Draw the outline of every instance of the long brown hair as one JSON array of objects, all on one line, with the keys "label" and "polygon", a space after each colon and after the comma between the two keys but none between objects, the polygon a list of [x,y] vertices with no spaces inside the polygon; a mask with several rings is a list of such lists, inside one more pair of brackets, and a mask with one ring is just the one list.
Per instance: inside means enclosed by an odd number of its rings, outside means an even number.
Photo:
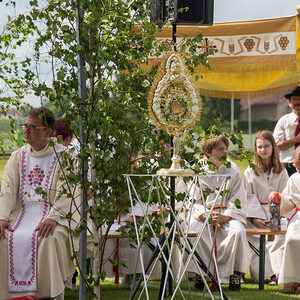
[{"label": "long brown hair", "polygon": [[267,140],[271,143],[272,147],[272,153],[271,158],[270,165],[266,166],[263,162],[260,156],[258,155],[253,159],[253,163],[257,166],[260,168],[254,169],[255,174],[259,176],[260,175],[266,172],[270,172],[272,170],[274,171],[272,172],[277,174],[281,172],[284,168],[283,164],[280,162],[278,149],[273,136],[271,132],[266,130],[264,130],[258,132],[255,139],[255,153],[257,153],[257,141],[258,139]]}]

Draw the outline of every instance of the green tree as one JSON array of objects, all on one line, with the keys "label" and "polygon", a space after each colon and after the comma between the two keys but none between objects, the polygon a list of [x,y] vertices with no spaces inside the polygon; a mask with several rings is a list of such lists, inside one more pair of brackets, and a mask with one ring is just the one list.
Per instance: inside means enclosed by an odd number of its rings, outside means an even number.
[{"label": "green tree", "polygon": [[[202,111],[201,118],[199,124],[204,130],[214,125],[218,125],[218,122],[221,122],[224,126],[230,124],[231,118],[231,99],[217,98],[204,96],[202,99]],[[234,118],[236,119],[240,117],[240,100],[234,100]]]},{"label": "green tree", "polygon": [[[79,112],[82,106],[81,100],[78,96],[78,75],[77,58],[78,54],[84,54],[86,62],[85,71],[87,78],[87,96],[83,106],[83,121],[86,140],[79,155],[74,159],[66,153],[62,156],[64,165],[90,165],[92,175],[83,185],[84,193],[91,191],[93,203],[87,210],[93,223],[94,260],[94,276],[91,280],[96,288],[100,286],[100,279],[106,275],[101,272],[102,251],[105,245],[105,240],[99,239],[98,233],[104,224],[111,225],[119,213],[128,209],[129,203],[126,184],[122,175],[133,171],[141,173],[154,173],[158,167],[169,166],[169,151],[165,151],[161,141],[169,142],[169,138],[166,134],[155,129],[149,118],[146,101],[150,86],[157,68],[145,69],[141,66],[147,64],[148,57],[158,55],[164,50],[169,50],[170,43],[156,45],[154,34],[158,28],[149,21],[149,2],[141,0],[126,1],[120,0],[111,1],[91,0],[50,0],[42,2],[35,0],[31,0],[29,12],[9,18],[4,32],[0,38],[0,55],[2,68],[0,72],[0,77],[5,87],[0,97],[1,110],[5,112],[11,106],[22,107],[22,98],[33,93],[41,99],[41,104],[46,104],[55,109],[56,113],[71,124],[77,138],[79,134]],[[200,36],[193,39],[188,39],[183,46],[184,56],[192,73],[194,65],[201,63],[206,64],[207,53],[197,55],[195,43],[201,40]],[[72,184],[80,184],[81,175],[77,168],[68,168],[68,181]],[[79,8],[84,10],[84,16],[80,20],[79,43],[76,38],[76,12]],[[29,43],[33,52],[21,57],[16,56],[16,50]],[[74,234],[79,234],[84,228],[82,223]],[[6,4],[16,6],[18,2],[10,1]],[[40,70],[47,71],[47,76],[42,76]],[[66,186],[64,193],[71,194]],[[154,155],[158,151],[162,152],[160,156]],[[141,182],[141,187],[147,183]]]},{"label": "green tree", "polygon": [[[156,129],[150,120],[147,108],[147,98],[150,87],[157,70],[156,66],[149,68],[144,68],[148,61],[148,56],[159,56],[163,50],[170,50],[172,43],[157,43],[154,34],[159,28],[150,22],[149,1],[137,0],[128,1],[120,0],[109,1],[95,0],[48,0],[43,1],[31,0],[29,12],[9,18],[5,30],[0,38],[0,78],[4,87],[0,96],[0,108],[3,113],[11,106],[21,107],[25,111],[28,107],[24,105],[22,99],[26,96],[33,94],[41,99],[41,104],[54,108],[56,114],[69,122],[77,138],[79,134],[79,113],[82,107],[83,122],[86,139],[78,156],[74,158],[66,152],[62,156],[62,163],[66,166],[68,173],[67,178],[70,185],[79,184],[82,177],[80,171],[83,162],[85,169],[89,164],[92,176],[84,182],[82,187],[86,195],[90,191],[93,204],[87,209],[93,224],[92,232],[94,247],[94,277],[86,280],[93,283],[100,298],[100,279],[106,275],[102,273],[102,254],[106,239],[99,239],[99,232],[104,224],[110,226],[121,211],[127,211],[130,205],[127,192],[127,186],[122,174],[133,172],[144,173],[155,173],[158,168],[170,166],[170,153],[163,145],[170,143],[167,134]],[[207,65],[207,53],[197,54],[197,44],[203,37],[199,36],[192,39],[186,39],[180,47],[189,71],[193,74],[193,67],[199,64]],[[77,58],[79,53],[85,56],[85,72],[87,79],[86,99],[82,106],[82,101],[78,96],[78,73]],[[76,30],[76,12],[80,7],[84,12],[83,18],[79,20],[80,25],[79,36]],[[25,45],[30,45],[31,53],[24,51],[23,56],[17,56],[19,49]],[[200,137],[209,135],[196,126],[195,131]],[[74,235],[78,235],[85,228],[81,223]],[[17,6],[17,1],[10,0],[6,5]],[[140,180],[139,188],[145,187],[147,182]],[[73,195],[66,185],[64,192]],[[203,103],[204,116],[208,103]],[[196,146],[196,154],[200,152]],[[192,146],[192,142],[187,143]]]}]

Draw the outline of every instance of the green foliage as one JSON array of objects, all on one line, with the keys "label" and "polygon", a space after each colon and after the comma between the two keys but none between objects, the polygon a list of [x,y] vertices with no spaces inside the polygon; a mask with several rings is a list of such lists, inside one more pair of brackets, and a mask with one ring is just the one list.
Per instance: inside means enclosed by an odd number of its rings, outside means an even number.
[{"label": "green foliage", "polygon": [[241,201],[238,199],[237,198],[234,202],[234,203],[236,207],[236,208],[241,209]]},{"label": "green foliage", "polygon": [[[200,120],[199,124],[204,130],[214,125],[217,125],[219,119],[224,126],[226,123],[230,122],[231,116],[231,103],[230,99],[215,98],[204,96],[206,97],[202,97],[202,111]],[[235,119],[240,117],[240,100],[234,100],[234,117]]]},{"label": "green foliage", "polygon": [[[62,176],[68,183],[63,186],[59,196],[63,193],[69,197],[73,197],[72,185],[81,185],[86,197],[88,193],[93,198],[93,206],[88,206],[87,211],[97,231],[105,225],[110,226],[121,212],[127,212],[130,206],[126,183],[123,174],[137,173],[142,174],[156,172],[158,168],[170,167],[170,152],[166,146],[170,143],[167,134],[156,129],[149,118],[147,107],[147,98],[150,87],[157,70],[157,66],[146,70],[141,66],[147,64],[148,56],[159,56],[163,50],[170,50],[172,43],[159,43],[155,40],[154,33],[158,28],[150,22],[149,1],[138,0],[128,1],[119,0],[111,1],[85,0],[47,0],[42,7],[40,1],[32,0],[30,4],[31,10],[24,15],[9,18],[5,31],[0,38],[0,55],[1,61],[0,78],[10,92],[9,98],[1,93],[0,104],[0,113],[5,113],[12,105],[24,112],[29,108],[21,102],[26,95],[34,94],[55,111],[56,115],[68,121],[79,141],[81,123],[85,136],[80,142],[80,151],[74,147],[62,154],[59,161],[66,171]],[[183,157],[191,163],[201,157],[201,143],[193,143],[208,138],[212,132],[216,134],[221,133],[217,123],[213,123],[214,127],[206,132],[196,125],[194,133],[189,136],[186,145],[193,149],[192,153],[182,149]],[[207,65],[207,53],[197,54],[197,44],[203,39],[200,35],[194,38],[184,40],[181,51],[189,70],[193,75],[194,67],[200,64]],[[210,104],[217,111],[228,112],[223,106],[219,111],[217,104],[209,99],[204,97],[202,118],[199,124],[205,129],[210,125],[210,120],[216,120],[219,115],[213,116],[208,111]],[[85,57],[84,75],[88,79],[83,101],[78,95],[78,71],[77,60],[79,54]],[[16,50],[29,42],[33,51],[32,56],[25,54],[16,61]],[[159,232],[161,219],[158,214],[154,214],[151,220],[155,225],[155,231]],[[242,151],[242,144],[239,136],[227,134],[232,141]],[[84,14],[78,19],[80,27],[76,33],[76,8],[81,8]],[[140,192],[150,184],[144,179],[138,182],[137,188]],[[82,181],[82,174],[79,170],[90,168],[91,176]],[[85,230],[86,219],[75,231],[75,237]],[[49,68],[49,73],[47,78],[41,76],[36,70]],[[92,284],[98,284],[103,275],[100,269]],[[12,133],[16,131],[16,124],[11,121]],[[159,204],[159,197],[154,195],[152,201]],[[79,153],[74,159],[72,150]],[[17,4],[13,1],[9,1],[12,6]],[[147,197],[142,197],[143,201],[147,201]],[[67,218],[72,218],[68,213]]]},{"label": "green foliage", "polygon": [[36,194],[40,195],[43,199],[47,198],[47,192],[44,191],[42,187],[36,187],[38,188],[34,188],[36,189],[34,190]]},{"label": "green foliage", "polygon": [[[252,130],[254,132],[256,132],[260,130],[268,130],[273,132],[277,122],[277,120],[255,120],[251,122]],[[248,134],[249,126],[248,120],[236,120],[234,121],[235,127],[235,129],[239,131],[242,131]]]},{"label": "green foliage", "polygon": [[[237,151],[231,151],[229,154],[230,159],[237,161],[247,161],[249,165],[252,163],[253,153],[245,148],[243,144],[243,138],[241,133],[230,133],[222,131],[222,124],[219,119],[216,122],[217,124],[204,130],[199,126],[199,122],[195,126],[193,132],[186,136],[186,142],[184,143],[185,147],[181,147],[180,151],[180,155],[191,168],[197,173],[202,173],[204,172],[200,164],[196,163],[205,156],[202,150],[202,144],[206,141],[210,139],[212,135],[218,135],[222,134],[236,147]],[[227,167],[230,168],[230,162],[226,162],[226,158],[225,156],[218,159]],[[211,170],[215,170],[214,164],[210,161],[208,161],[208,165]]]},{"label": "green foliage", "polygon": [[11,128],[10,124],[10,120],[8,119],[0,119],[0,132],[2,133],[6,133],[10,132]]}]

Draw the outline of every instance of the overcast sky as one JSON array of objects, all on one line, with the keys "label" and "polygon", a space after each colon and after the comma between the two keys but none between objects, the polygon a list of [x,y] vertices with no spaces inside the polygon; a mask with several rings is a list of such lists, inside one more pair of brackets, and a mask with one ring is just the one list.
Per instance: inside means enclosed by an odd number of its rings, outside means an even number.
[{"label": "overcast sky", "polygon": [[[300,5],[300,0],[214,0],[214,23],[240,21],[265,19],[295,15],[297,14],[296,6]],[[5,5],[8,0],[3,0],[0,4],[0,32],[2,32],[2,28],[6,21],[8,15],[15,15],[20,12],[24,13],[29,10],[28,0],[16,0],[16,9],[7,8]],[[38,99],[34,100],[30,97],[30,103],[35,106],[41,105]],[[41,2],[45,0],[38,0]]]},{"label": "overcast sky", "polygon": [[[293,15],[297,14],[296,7],[300,4],[300,0],[214,0],[214,18],[215,22],[225,22],[262,19],[273,18]],[[7,14],[11,14],[13,10],[9,10],[4,4],[9,0],[4,0],[0,4],[2,6],[0,10],[0,26],[5,22]],[[24,12],[28,9],[28,0],[16,0],[16,10]],[[39,0],[41,2],[45,0]]]},{"label": "overcast sky", "polygon": [[254,20],[274,18],[295,15],[297,14],[296,6],[300,5],[300,0],[214,0],[214,22],[228,22],[237,21]]}]

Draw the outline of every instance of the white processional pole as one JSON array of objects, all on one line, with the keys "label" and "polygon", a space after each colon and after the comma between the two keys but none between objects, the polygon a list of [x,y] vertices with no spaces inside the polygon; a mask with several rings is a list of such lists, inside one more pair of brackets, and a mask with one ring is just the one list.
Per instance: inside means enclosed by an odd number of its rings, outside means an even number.
[{"label": "white processional pole", "polygon": [[231,105],[231,133],[234,133],[234,95],[232,92]]},{"label": "white processional pole", "polygon": [[252,147],[252,105],[251,101],[252,102],[250,97],[248,95],[248,126],[249,142],[249,148],[251,151]]}]

